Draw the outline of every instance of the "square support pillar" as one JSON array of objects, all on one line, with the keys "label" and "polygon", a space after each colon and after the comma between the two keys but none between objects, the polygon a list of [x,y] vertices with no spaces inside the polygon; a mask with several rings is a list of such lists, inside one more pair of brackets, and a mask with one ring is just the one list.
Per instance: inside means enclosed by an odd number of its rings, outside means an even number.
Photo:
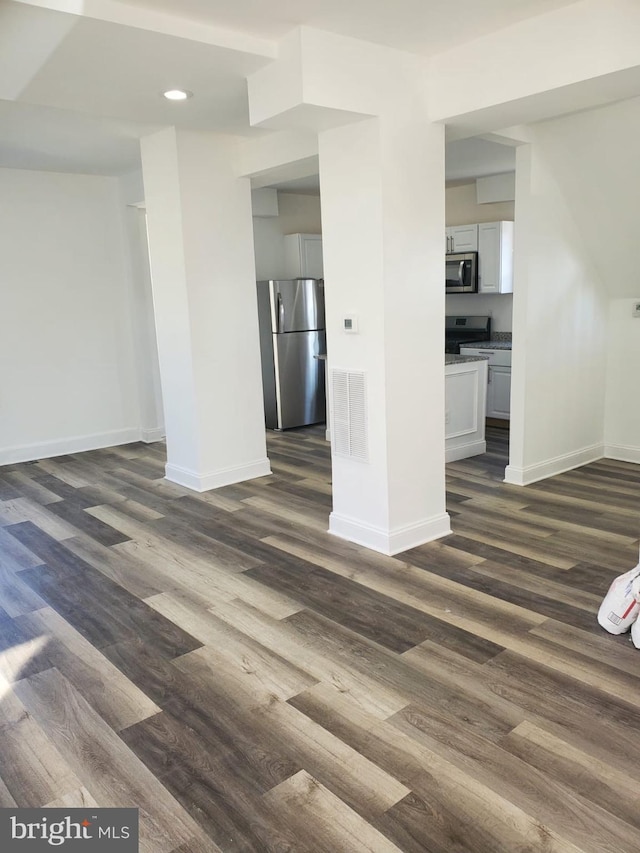
[{"label": "square support pillar", "polygon": [[[408,104],[385,115],[321,133],[319,147],[330,386],[333,370],[364,373],[366,386],[366,462],[342,454],[333,446],[333,508],[329,529],[337,535],[390,555],[450,533],[450,524],[445,503],[444,366],[444,130],[424,120],[424,112]],[[357,315],[358,334],[345,334],[342,321],[346,315]]]},{"label": "square support pillar", "polygon": [[257,314],[250,187],[248,179],[236,177],[233,166],[237,141],[232,137],[169,128],[144,138],[141,143],[155,317],[167,440],[166,478],[199,492],[272,473],[266,453]]}]

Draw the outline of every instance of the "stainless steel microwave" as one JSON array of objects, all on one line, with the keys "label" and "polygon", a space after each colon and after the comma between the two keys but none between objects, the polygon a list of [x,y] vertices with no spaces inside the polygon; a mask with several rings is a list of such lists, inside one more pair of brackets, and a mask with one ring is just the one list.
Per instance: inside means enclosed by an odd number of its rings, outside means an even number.
[{"label": "stainless steel microwave", "polygon": [[468,253],[455,253],[446,255],[446,293],[475,293],[478,289],[478,252],[470,252]]}]

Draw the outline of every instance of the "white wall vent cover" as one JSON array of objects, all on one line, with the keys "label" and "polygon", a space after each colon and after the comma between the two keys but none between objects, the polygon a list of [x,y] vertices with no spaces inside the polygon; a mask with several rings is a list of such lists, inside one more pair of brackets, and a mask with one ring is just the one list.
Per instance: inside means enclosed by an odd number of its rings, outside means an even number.
[{"label": "white wall vent cover", "polygon": [[331,434],[333,452],[337,455],[363,461],[368,461],[368,429],[366,395],[366,373],[333,369],[331,373],[331,389],[332,393],[331,408],[332,419]]}]

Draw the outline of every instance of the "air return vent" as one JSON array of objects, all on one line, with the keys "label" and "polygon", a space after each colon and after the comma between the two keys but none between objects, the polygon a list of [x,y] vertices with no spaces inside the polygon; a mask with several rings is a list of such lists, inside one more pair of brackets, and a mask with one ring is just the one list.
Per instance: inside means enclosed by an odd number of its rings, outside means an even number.
[{"label": "air return vent", "polygon": [[332,401],[331,400],[332,425],[331,434],[334,453],[341,456],[368,462],[368,433],[366,397],[366,376],[364,372],[357,372],[334,369],[331,373]]}]

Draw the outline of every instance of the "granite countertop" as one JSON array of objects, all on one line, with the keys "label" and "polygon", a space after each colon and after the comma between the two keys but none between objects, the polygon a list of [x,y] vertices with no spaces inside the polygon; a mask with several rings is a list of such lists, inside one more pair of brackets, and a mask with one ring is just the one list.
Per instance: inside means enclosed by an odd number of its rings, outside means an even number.
[{"label": "granite countertop", "polygon": [[445,366],[465,363],[477,361],[487,361],[490,356],[472,355],[445,354]]},{"label": "granite countertop", "polygon": [[466,344],[462,344],[461,346],[470,347],[479,349],[512,350],[512,340],[496,339],[492,339],[487,341],[470,342]]}]

